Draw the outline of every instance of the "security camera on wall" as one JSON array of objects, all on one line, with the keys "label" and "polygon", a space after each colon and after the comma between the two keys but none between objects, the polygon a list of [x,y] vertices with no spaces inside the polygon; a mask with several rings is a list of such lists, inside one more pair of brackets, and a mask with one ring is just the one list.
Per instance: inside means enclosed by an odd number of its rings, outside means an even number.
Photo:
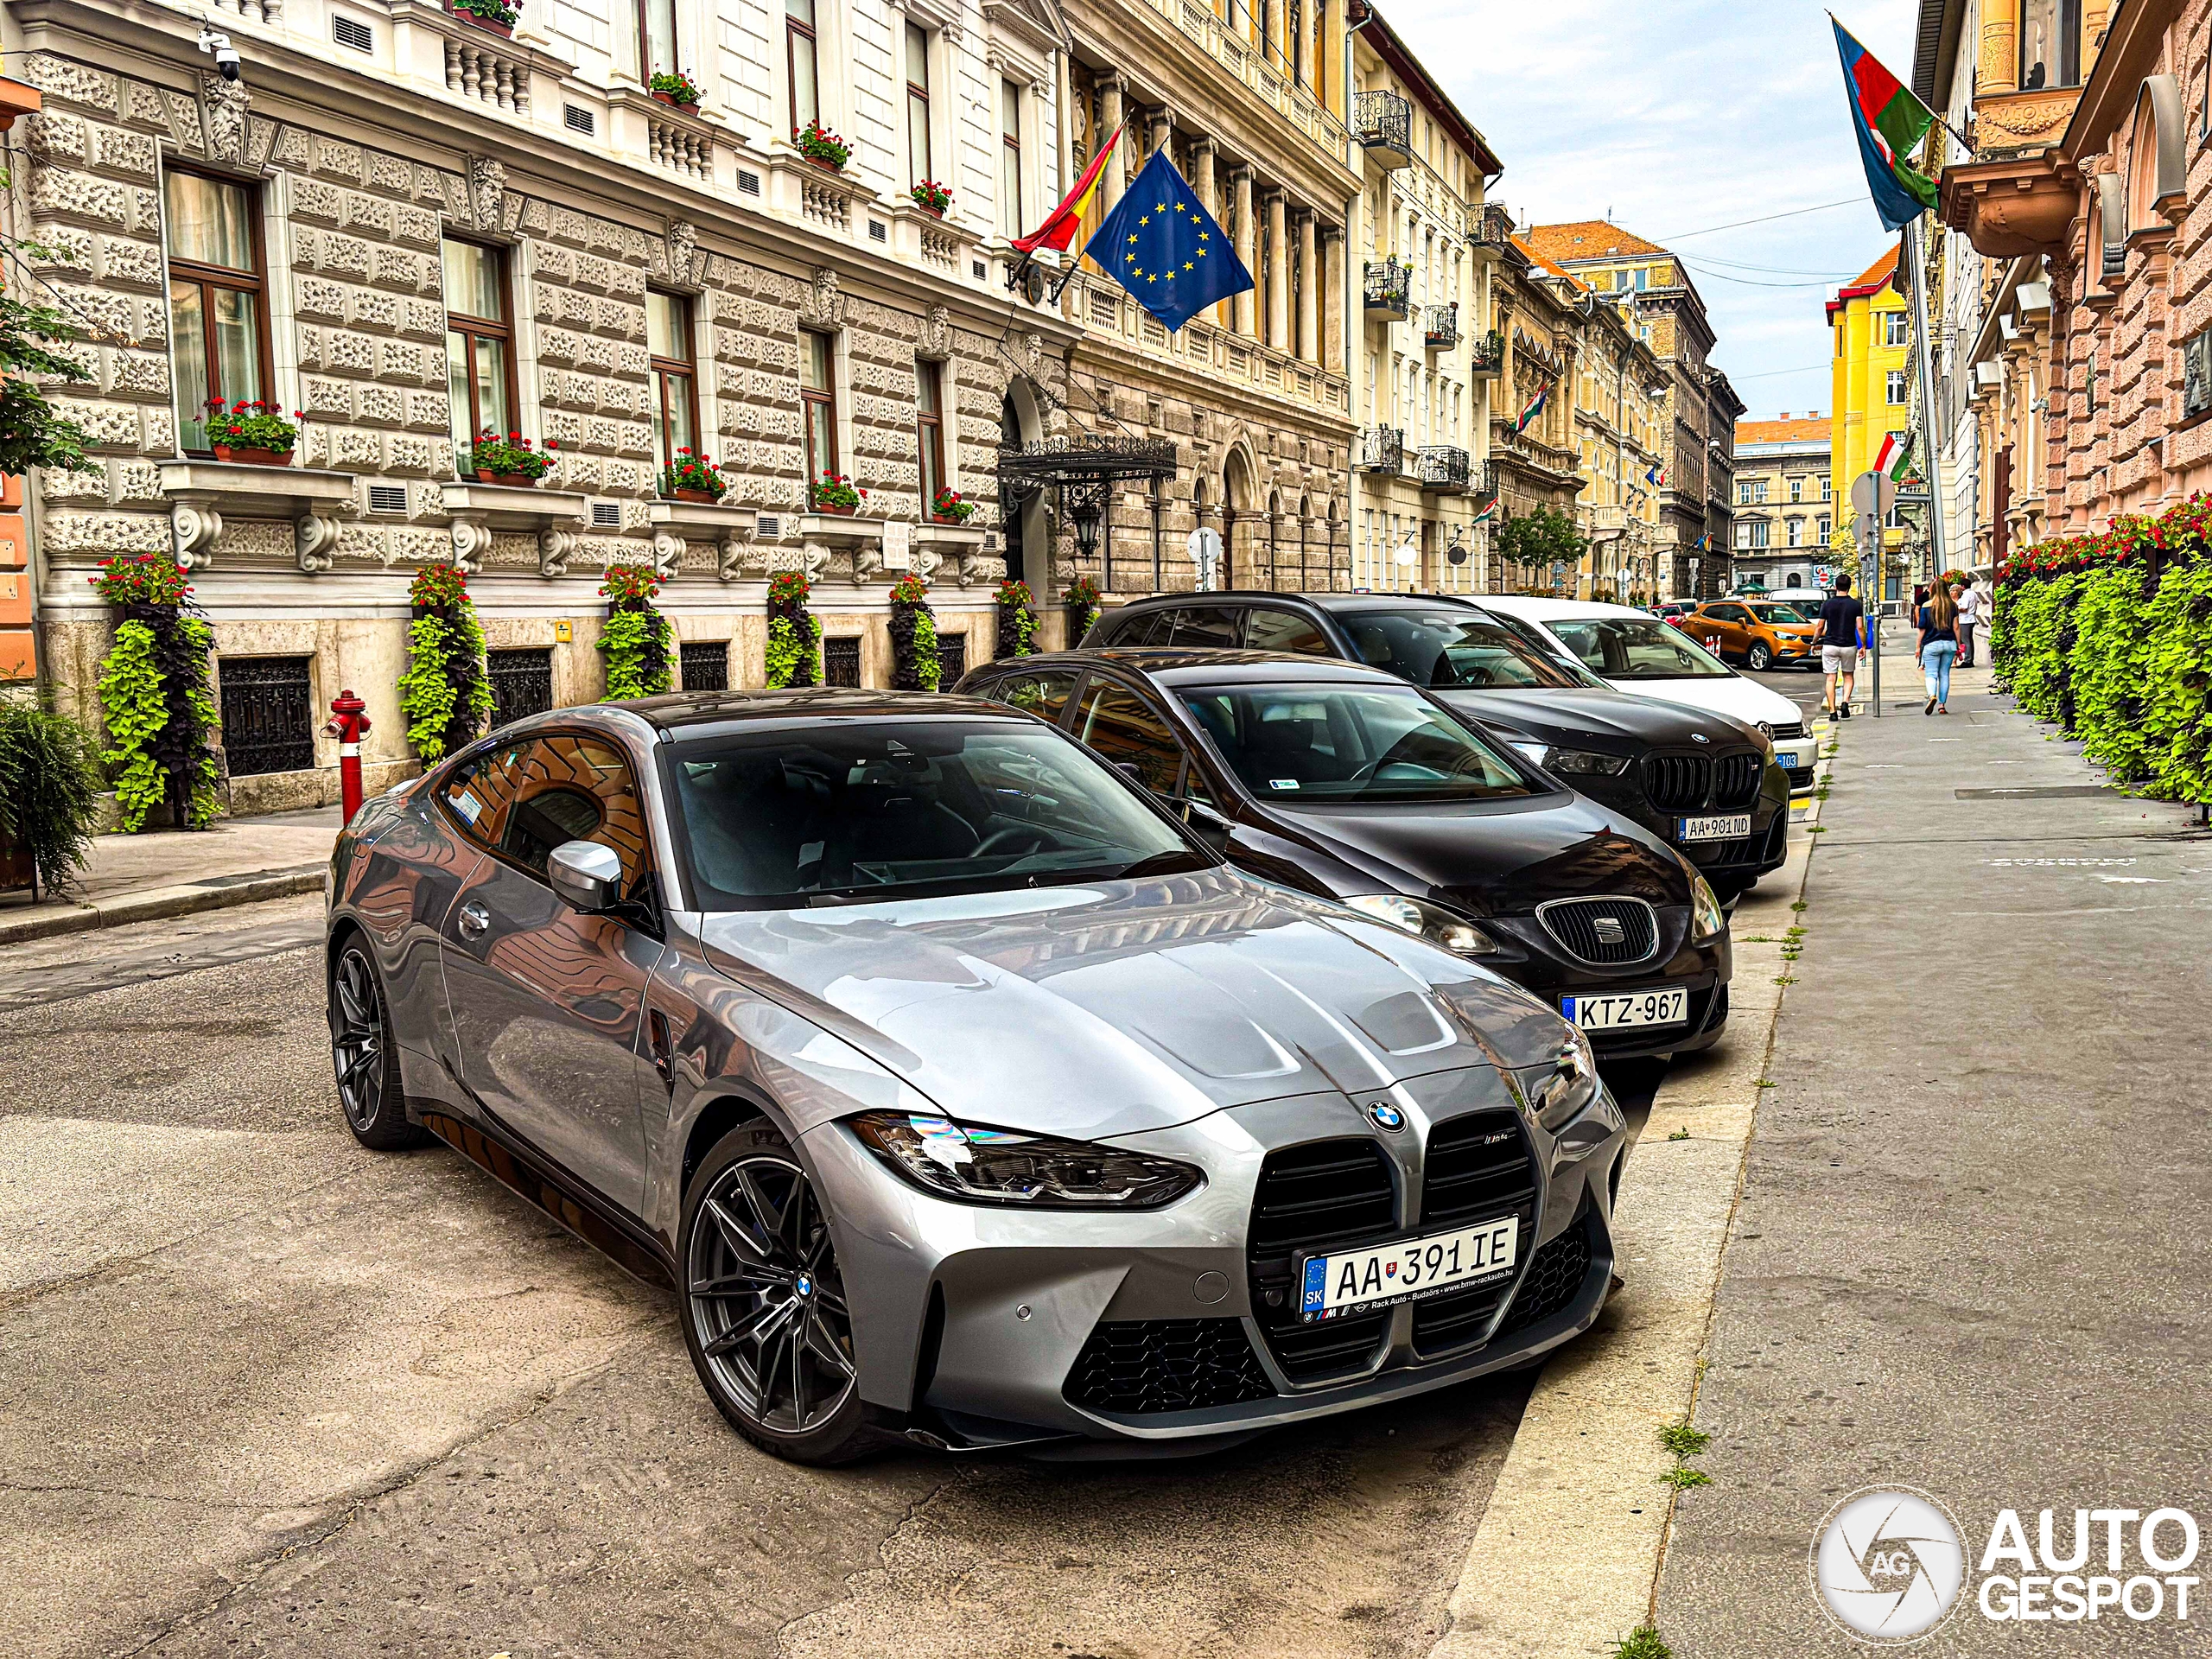
[{"label": "security camera on wall", "polygon": [[218,71],[225,79],[236,83],[241,77],[241,58],[226,35],[203,27],[198,42],[199,49],[213,56]]}]

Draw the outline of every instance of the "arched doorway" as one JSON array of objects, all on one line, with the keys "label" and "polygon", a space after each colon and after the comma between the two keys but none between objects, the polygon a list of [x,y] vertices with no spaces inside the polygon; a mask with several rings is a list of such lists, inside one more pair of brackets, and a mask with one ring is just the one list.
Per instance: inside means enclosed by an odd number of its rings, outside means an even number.
[{"label": "arched doorway", "polygon": [[1311,509],[1310,498],[1300,496],[1297,508],[1299,542],[1298,559],[1299,568],[1298,591],[1312,591],[1308,557],[1308,539]]},{"label": "arched doorway", "polygon": [[1268,498],[1267,512],[1268,553],[1267,556],[1268,586],[1270,591],[1281,591],[1280,532],[1281,505],[1280,492],[1270,492]]},{"label": "arched doorway", "polygon": [[[1051,549],[1046,491],[1034,488],[1018,501],[1009,502],[1001,494],[1001,514],[1006,537],[1005,557],[1009,575],[1027,582],[1039,608],[1051,604]],[[1001,444],[1015,448],[1041,440],[1045,432],[1033,390],[1024,379],[1010,380],[1001,404]]]},{"label": "arched doorway", "polygon": [[1241,451],[1232,450],[1224,463],[1224,474],[1222,533],[1224,548],[1220,583],[1224,589],[1237,586],[1237,576],[1245,568],[1249,550],[1240,543],[1249,533],[1255,517],[1255,486],[1249,467]]}]

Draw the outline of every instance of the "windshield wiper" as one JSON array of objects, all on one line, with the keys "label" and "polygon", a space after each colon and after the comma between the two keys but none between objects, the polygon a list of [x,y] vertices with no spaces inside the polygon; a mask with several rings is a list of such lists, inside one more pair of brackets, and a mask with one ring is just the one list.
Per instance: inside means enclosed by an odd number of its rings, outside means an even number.
[{"label": "windshield wiper", "polygon": [[1189,872],[1211,867],[1199,855],[1187,849],[1176,849],[1149,855],[1122,868],[1107,879],[1141,879],[1152,875]]}]

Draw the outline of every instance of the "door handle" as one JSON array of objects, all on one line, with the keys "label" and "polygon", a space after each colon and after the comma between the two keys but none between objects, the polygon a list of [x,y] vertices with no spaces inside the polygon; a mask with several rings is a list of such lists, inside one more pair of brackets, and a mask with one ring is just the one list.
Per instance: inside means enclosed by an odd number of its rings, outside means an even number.
[{"label": "door handle", "polygon": [[458,928],[462,934],[472,938],[480,937],[490,926],[490,914],[480,903],[471,901],[461,906],[458,915]]},{"label": "door handle", "polygon": [[655,1069],[672,1093],[675,1083],[675,1036],[667,1016],[658,1009],[652,1009],[647,1014],[647,1033],[651,1060]]}]

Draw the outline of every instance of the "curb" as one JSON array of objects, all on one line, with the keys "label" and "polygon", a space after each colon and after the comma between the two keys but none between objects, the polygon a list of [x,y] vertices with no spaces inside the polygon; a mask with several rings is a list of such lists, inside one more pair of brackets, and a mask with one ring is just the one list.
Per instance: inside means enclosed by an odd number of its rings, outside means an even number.
[{"label": "curb", "polygon": [[[1758,1012],[1716,1064],[1700,1064],[1663,1082],[1626,1166],[1616,1203],[1618,1268],[1627,1281],[1587,1335],[1558,1351],[1539,1377],[1448,1599],[1447,1624],[1427,1659],[1556,1659],[1564,1655],[1609,1653],[1621,1638],[1650,1623],[1675,1497],[1660,1480],[1675,1460],[1660,1446],[1658,1430],[1694,1416],[1727,1240],[1732,1230],[1760,1093],[1789,969],[1779,943],[1738,944],[1732,995],[1742,1013]],[[1758,899],[1750,920],[1777,937],[1796,922],[1815,840],[1808,834],[1781,873],[1788,882]],[[1822,752],[1802,824],[1816,823],[1831,759]],[[1834,724],[1815,727],[1824,752]]]},{"label": "curb", "polygon": [[198,882],[137,890],[87,904],[49,910],[43,906],[19,916],[0,918],[0,947],[117,925],[184,916],[322,889],[328,867],[320,863],[212,878]]}]

